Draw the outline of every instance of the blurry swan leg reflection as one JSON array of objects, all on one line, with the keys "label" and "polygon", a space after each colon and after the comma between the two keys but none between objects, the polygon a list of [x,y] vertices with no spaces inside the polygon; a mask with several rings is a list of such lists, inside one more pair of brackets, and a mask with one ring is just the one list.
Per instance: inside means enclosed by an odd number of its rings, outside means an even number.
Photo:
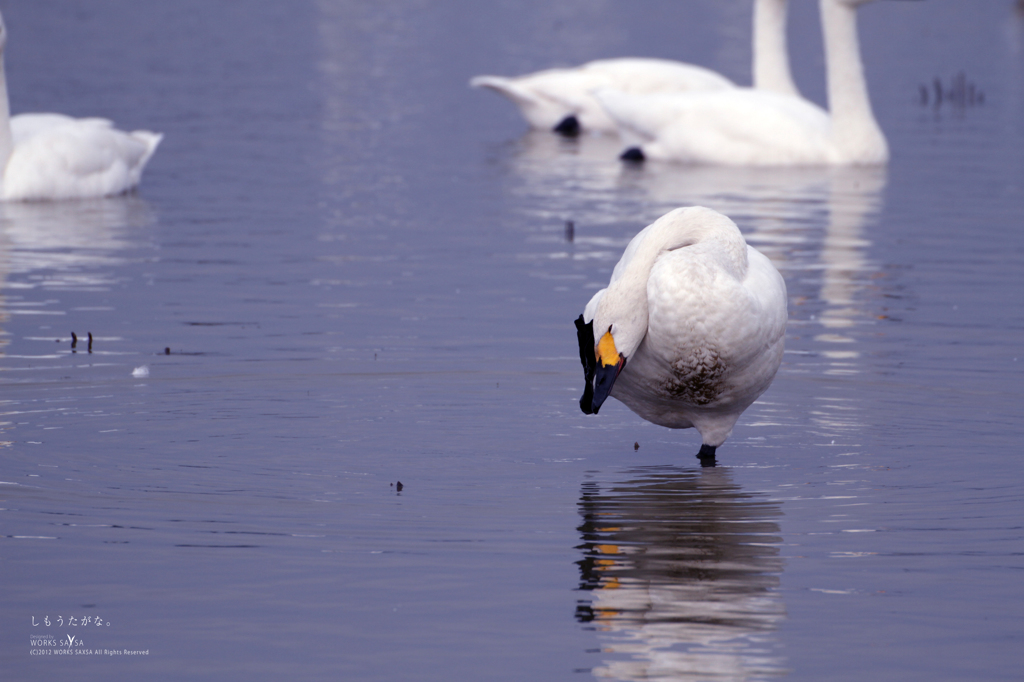
[{"label": "blurry swan leg reflection", "polygon": [[689,469],[661,466],[632,469],[623,482],[607,485],[591,481],[583,483],[579,505],[582,560],[578,561],[582,596],[577,605],[576,619],[599,634],[602,654],[615,656],[592,670],[596,677],[626,680],[674,679],[707,679],[746,680],[752,675],[783,674],[783,660],[776,654],[773,635],[786,613],[776,588],[784,565],[778,550],[780,528],[774,519],[782,514],[778,505],[760,494],[745,492],[732,481],[729,469]]}]

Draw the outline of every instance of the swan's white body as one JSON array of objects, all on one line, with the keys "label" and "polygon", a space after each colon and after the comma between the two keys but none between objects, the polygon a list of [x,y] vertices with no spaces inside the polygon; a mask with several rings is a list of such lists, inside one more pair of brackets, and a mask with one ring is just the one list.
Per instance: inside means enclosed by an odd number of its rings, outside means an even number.
[{"label": "swan's white body", "polygon": [[684,163],[754,166],[841,165],[873,165],[888,162],[888,144],[873,114],[861,62],[856,23],[856,6],[872,0],[819,0],[826,51],[829,112],[802,98],[747,88],[705,93],[659,93],[639,95],[613,90],[600,91],[595,95],[615,123],[628,146],[639,150],[641,158]]},{"label": "swan's white body", "polygon": [[471,86],[489,88],[505,96],[518,106],[522,115],[533,128],[552,129],[568,116],[575,116],[581,128],[589,132],[615,133],[615,125],[591,94],[596,89],[613,88],[636,94],[665,91],[712,90],[735,88],[731,81],[709,69],[668,60],[641,58],[620,58],[593,61],[579,67],[550,69],[513,78],[494,76],[477,76],[470,81]]},{"label": "swan's white body", "polygon": [[[569,116],[575,116],[582,131],[599,133],[616,133],[616,125],[593,95],[594,90],[610,89],[632,94],[723,91],[737,88],[732,81],[709,69],[677,61],[647,58],[618,58],[593,61],[574,68],[555,68],[517,77],[477,76],[470,81],[471,86],[489,88],[503,95],[516,104],[524,118],[533,128],[551,130]],[[754,87],[792,95],[798,94],[790,73],[785,34],[786,0],[754,0]]]},{"label": "swan's white body", "polygon": [[98,118],[78,119],[56,113],[38,113],[10,116],[2,52],[6,43],[6,29],[0,16],[0,167],[3,171],[0,180],[0,199],[8,201],[35,200],[56,200],[107,196],[125,193],[138,185],[144,168],[163,136],[147,131],[125,132],[115,129],[109,120]]},{"label": "swan's white body", "polygon": [[595,338],[610,332],[615,348],[626,360],[609,393],[644,419],[669,428],[697,428],[705,445],[715,448],[727,439],[740,415],[768,388],[782,360],[787,312],[787,296],[784,280],[768,259],[746,243],[736,225],[727,217],[704,206],[674,209],[634,236],[613,272],[609,286],[595,294],[584,310],[583,321],[592,322]]}]

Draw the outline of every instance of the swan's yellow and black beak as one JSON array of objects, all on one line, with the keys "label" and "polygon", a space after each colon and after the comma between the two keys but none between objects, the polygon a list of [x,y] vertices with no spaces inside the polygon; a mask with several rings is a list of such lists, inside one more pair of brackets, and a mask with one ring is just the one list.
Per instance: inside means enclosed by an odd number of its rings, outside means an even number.
[{"label": "swan's yellow and black beak", "polygon": [[592,404],[593,413],[597,414],[600,407],[609,395],[613,385],[626,363],[626,358],[616,349],[614,340],[609,330],[601,338],[596,347],[596,363],[594,389]]},{"label": "swan's yellow and black beak", "polygon": [[575,322],[577,332],[581,361],[585,376],[585,384],[584,393],[580,400],[581,410],[586,414],[597,414],[600,407],[608,396],[618,375],[625,366],[626,358],[617,351],[610,331],[605,333],[599,343],[595,343],[592,321],[585,323],[582,314]]}]

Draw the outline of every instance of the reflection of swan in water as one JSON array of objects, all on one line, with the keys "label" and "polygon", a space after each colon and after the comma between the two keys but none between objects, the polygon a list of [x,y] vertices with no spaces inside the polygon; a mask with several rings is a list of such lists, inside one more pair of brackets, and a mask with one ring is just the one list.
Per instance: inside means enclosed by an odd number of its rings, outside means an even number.
[{"label": "reflection of swan in water", "polygon": [[510,163],[514,176],[522,180],[521,186],[514,190],[518,199],[523,199],[525,204],[535,206],[532,215],[542,219],[564,217],[571,207],[586,206],[589,200],[596,202],[595,210],[583,215],[574,210],[574,217],[592,224],[599,224],[624,218],[628,214],[616,212],[615,196],[622,173],[622,166],[614,161],[614,156],[621,143],[608,136],[586,136],[570,139],[550,135],[540,131],[530,131],[506,146],[510,152]]},{"label": "reflection of swan in water", "polygon": [[858,307],[857,296],[864,283],[858,281],[870,267],[863,252],[871,243],[863,238],[864,224],[869,217],[879,211],[881,206],[880,194],[885,185],[886,178],[884,169],[865,169],[856,173],[852,168],[832,174],[829,179],[829,218],[820,254],[822,281],[819,295],[826,308],[818,317],[819,323],[827,330],[833,330],[837,338],[833,339],[819,336],[818,340],[843,343],[851,342],[855,339],[842,336],[842,330],[853,328],[864,314]]},{"label": "reflection of swan in water", "polygon": [[[526,211],[531,217],[545,222],[569,218],[587,226],[634,225],[638,222],[651,222],[675,206],[703,205],[730,216],[740,227],[748,241],[766,255],[786,274],[785,268],[823,270],[833,279],[825,293],[832,298],[843,272],[851,273],[839,260],[860,259],[853,267],[863,268],[863,249],[870,244],[860,237],[867,221],[880,210],[887,175],[885,167],[771,168],[696,166],[622,167],[607,160],[607,151],[617,143],[605,137],[582,137],[571,141],[530,131],[513,144],[510,162],[518,210]],[[594,239],[600,247],[619,246],[619,252],[605,255],[615,259],[629,240]],[[829,259],[827,268],[820,260]],[[591,243],[584,239],[576,245]]]},{"label": "reflection of swan in water", "polygon": [[631,471],[628,481],[608,486],[584,482],[579,507],[583,521],[578,529],[581,535],[580,588],[586,598],[579,599],[576,618],[594,628],[601,642],[601,652],[614,655],[593,671],[596,677],[624,680],[743,680],[783,673],[773,634],[785,616],[784,606],[776,589],[783,566],[778,547],[780,529],[774,519],[782,514],[778,505],[757,494],[746,493],[731,481],[728,469],[685,470],[672,467],[650,467]]},{"label": "reflection of swan in water", "polygon": [[[551,130],[567,135],[575,135],[582,131],[615,134],[616,126],[591,94],[597,88],[611,88],[628,93],[714,91],[736,88],[732,82],[715,72],[700,66],[668,60],[644,58],[598,59],[575,68],[555,68],[511,78],[496,76],[477,76],[470,81],[471,86],[488,88],[510,99],[532,127],[539,130]],[[798,94],[791,75],[786,44],[786,24],[787,0],[754,0],[753,61],[754,87],[790,95]]]},{"label": "reflection of swan in water", "polygon": [[[62,290],[98,291],[109,288],[114,282],[106,268],[121,263],[123,251],[146,242],[138,230],[154,223],[154,217],[146,202],[131,195],[112,198],[40,203],[0,202],[0,323],[7,323],[12,316],[31,314],[61,315],[59,300],[50,295],[32,294],[33,290],[57,291]],[[8,344],[8,334],[0,330],[0,349]]]},{"label": "reflection of swan in water", "polygon": [[[98,276],[86,269],[119,263],[117,253],[138,244],[138,228],[152,225],[154,217],[147,203],[138,196],[130,196],[48,203],[0,203],[0,247],[5,255],[7,279],[41,270],[53,271],[42,284],[48,288],[63,288],[88,285]],[[18,286],[36,286],[24,281]],[[4,286],[10,288],[9,280]]]},{"label": "reflection of swan in water", "polygon": [[[543,222],[569,218],[588,227],[650,222],[676,206],[703,205],[730,216],[738,223],[746,238],[782,269],[792,261],[817,260],[822,224],[832,220],[861,223],[878,208],[880,194],[885,185],[885,168],[876,167],[805,168],[801,167],[762,168],[707,166],[622,167],[608,161],[606,154],[616,141],[598,136],[567,140],[532,132],[514,142],[510,163],[516,183],[510,191],[516,196],[518,209]],[[629,239],[620,239],[613,244],[624,246]],[[601,246],[609,246],[609,239],[602,239]]]},{"label": "reflection of swan in water", "polygon": [[[877,324],[878,311],[870,312],[862,295],[878,266],[867,259],[866,252],[871,243],[864,236],[865,225],[881,210],[881,195],[886,183],[885,169],[850,169],[838,170],[830,176],[829,215],[817,265],[820,269],[820,287],[816,304],[818,311],[809,322],[814,333],[812,347],[825,362],[821,373],[836,377],[858,373],[858,359],[861,355],[859,335],[866,326]],[[849,445],[848,438],[858,436],[864,430],[855,399],[817,390],[816,402],[810,418],[821,429],[820,435],[833,441],[838,436],[848,436],[839,443]]]},{"label": "reflection of swan in water", "polygon": [[877,172],[873,169],[849,169],[786,167],[768,169],[742,167],[665,165],[657,166],[623,166],[609,160],[608,153],[619,144],[612,138],[591,136],[568,140],[531,131],[513,143],[510,164],[517,184],[512,191],[532,217],[544,219],[571,216],[579,222],[591,225],[650,222],[676,206],[703,205],[728,215],[738,222],[746,234],[752,227],[774,231],[784,228],[806,230],[809,223],[818,222],[827,212],[830,177],[838,170]]}]

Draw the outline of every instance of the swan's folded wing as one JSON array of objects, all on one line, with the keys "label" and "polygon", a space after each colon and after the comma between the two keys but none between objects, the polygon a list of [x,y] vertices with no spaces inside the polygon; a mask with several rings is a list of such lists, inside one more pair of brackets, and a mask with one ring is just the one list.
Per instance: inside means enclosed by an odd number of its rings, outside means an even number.
[{"label": "swan's folded wing", "polygon": [[662,93],[647,95],[632,95],[616,91],[597,91],[596,96],[627,142],[641,145],[648,158],[688,163],[705,163],[747,165],[827,162],[831,147],[829,140],[829,119],[826,112],[801,98],[745,88],[703,93]]},{"label": "swan's folded wing", "polygon": [[5,199],[57,199],[105,196],[124,192],[138,184],[143,168],[158,144],[161,136],[143,131],[129,134],[112,128],[98,119],[84,119],[71,124],[55,125],[38,131],[14,149],[5,171],[3,192]]},{"label": "swan's folded wing", "polygon": [[655,141],[660,133],[671,125],[677,115],[676,108],[684,95],[677,93],[664,93],[634,94],[617,89],[601,88],[592,93],[608,117],[614,122],[623,141],[628,145],[649,143]]},{"label": "swan's folded wing", "polygon": [[757,319],[760,326],[759,334],[768,346],[783,341],[788,317],[787,287],[781,275],[768,258],[752,247],[748,247],[748,270],[743,285],[751,299],[754,309],[753,318]]}]

